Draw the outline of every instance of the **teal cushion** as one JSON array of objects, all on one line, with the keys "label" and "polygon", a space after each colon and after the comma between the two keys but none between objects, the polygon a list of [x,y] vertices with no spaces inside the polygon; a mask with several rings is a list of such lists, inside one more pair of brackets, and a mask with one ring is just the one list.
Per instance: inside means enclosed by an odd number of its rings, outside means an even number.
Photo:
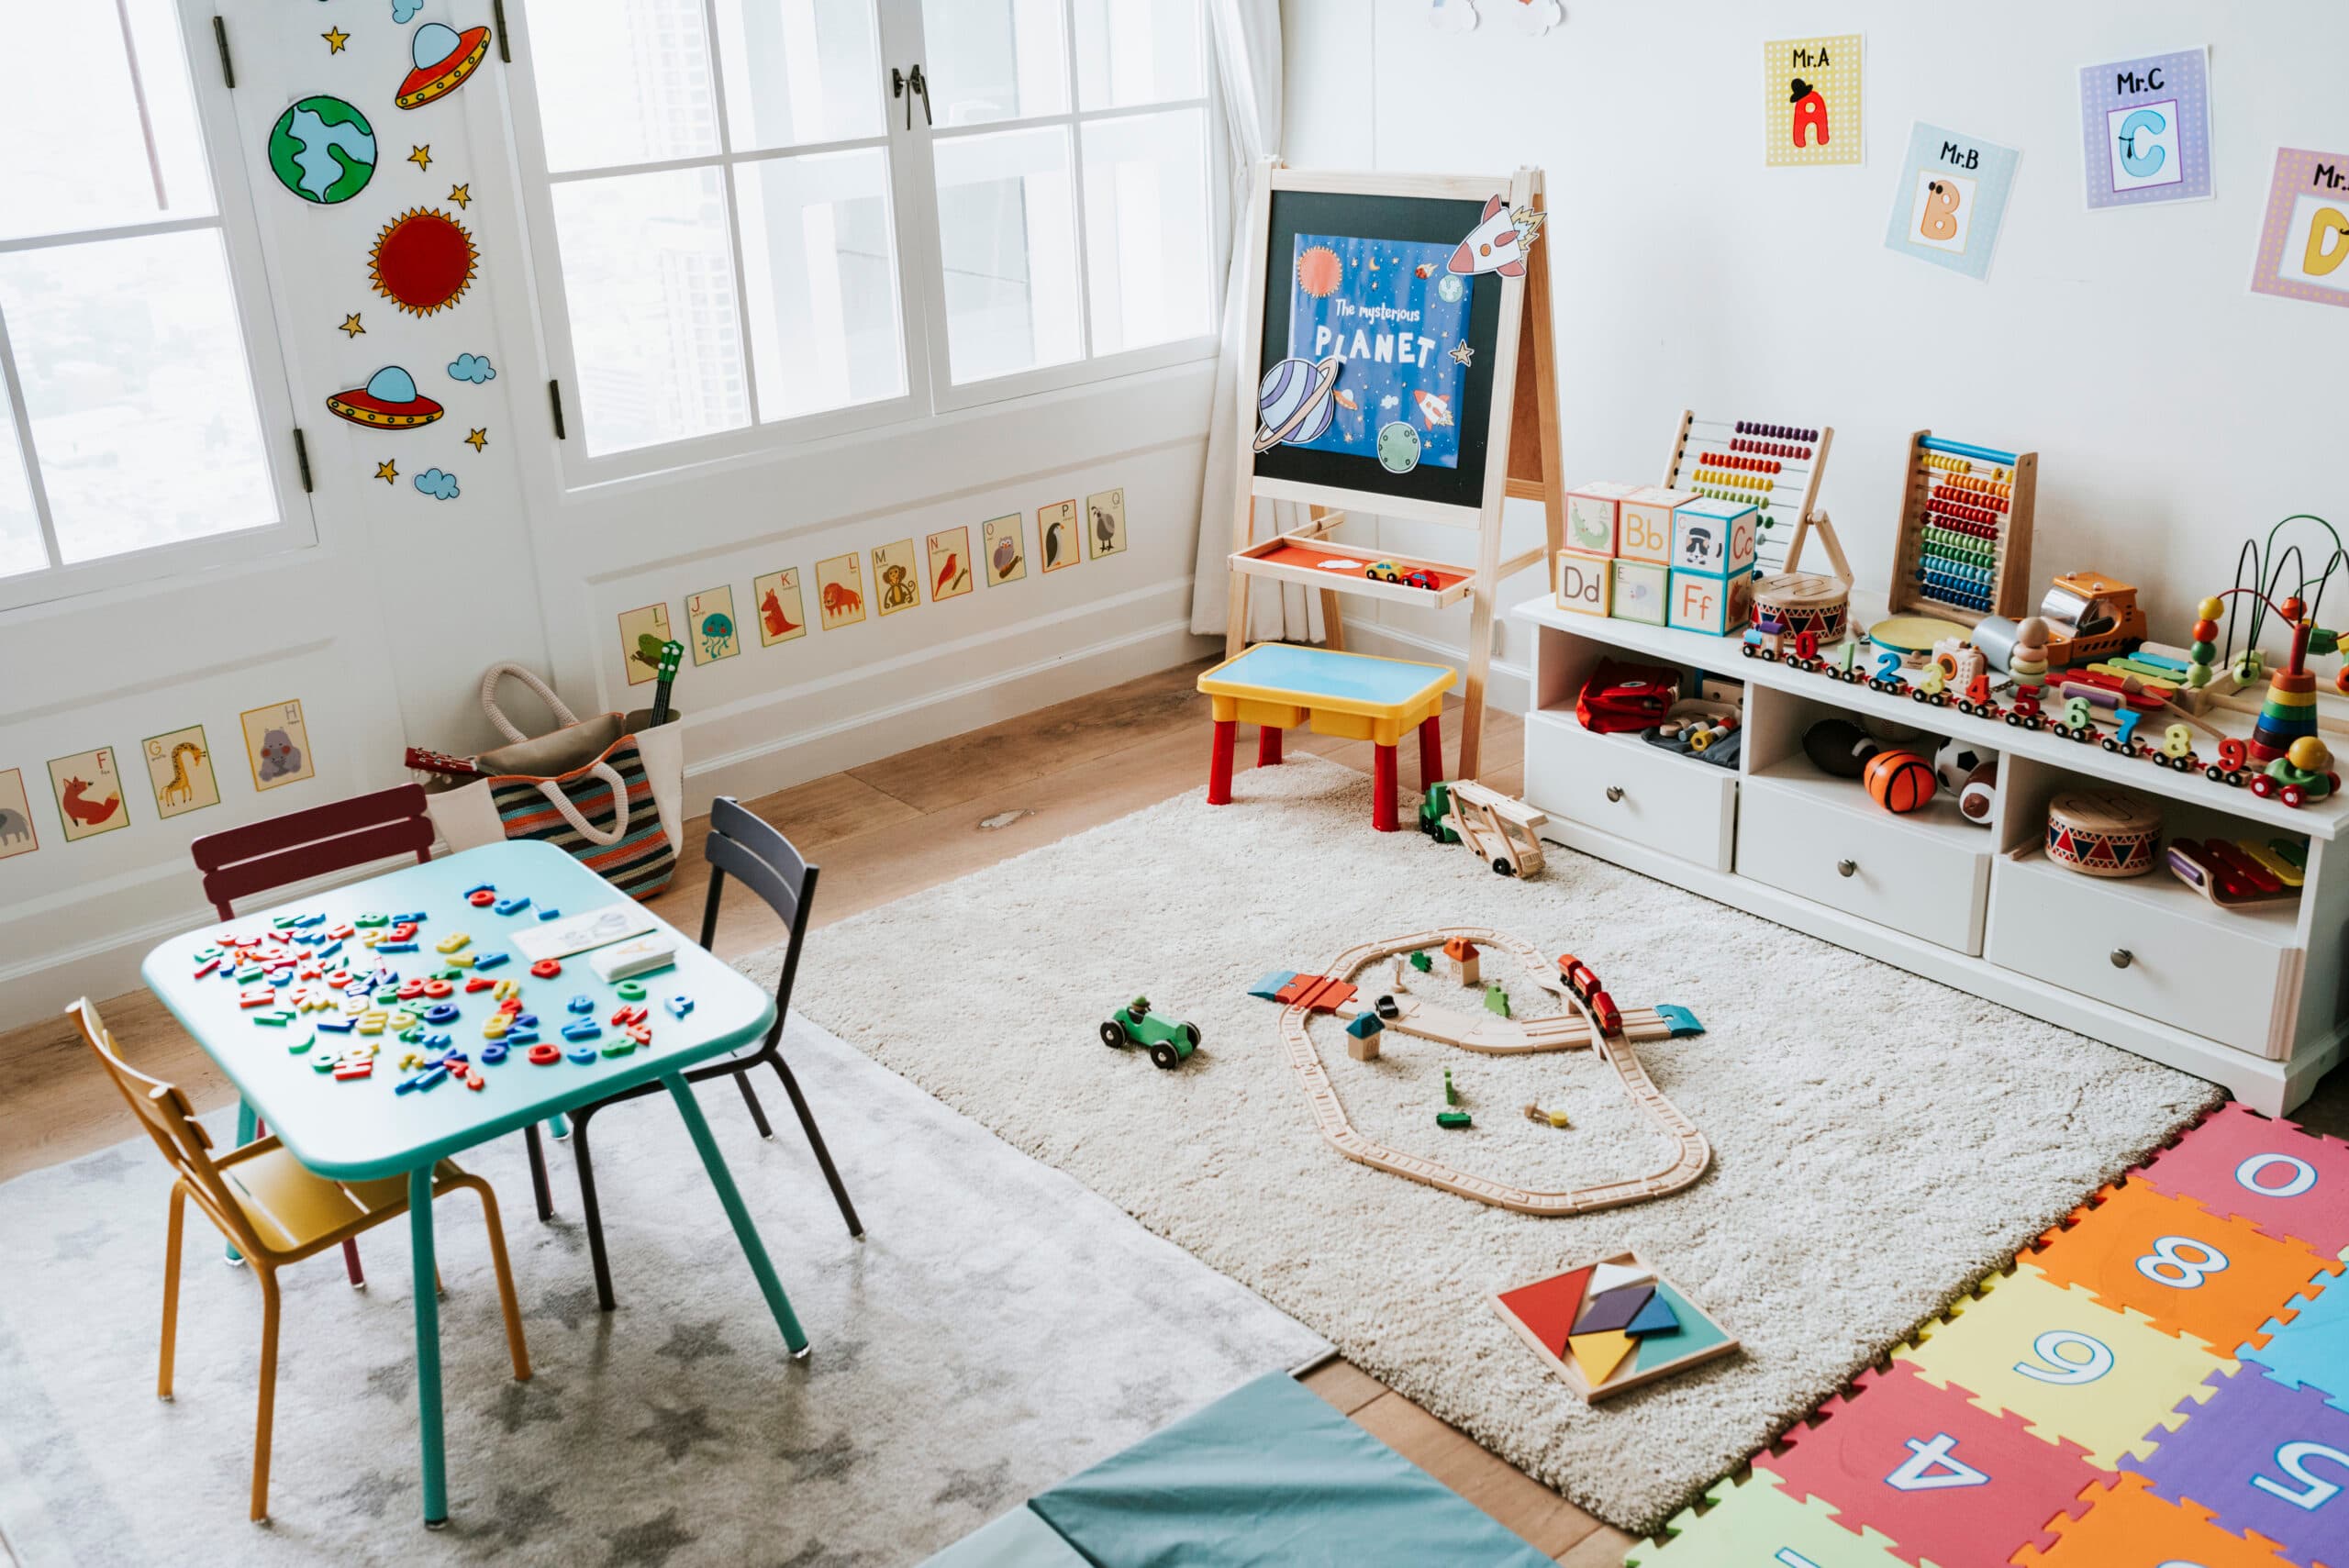
[{"label": "teal cushion", "polygon": [[1237,1568],[1241,1565],[1355,1568],[1439,1563],[1460,1568],[1549,1568],[1550,1560],[1285,1373],[1263,1377],[1031,1500],[1030,1507],[1098,1568]]},{"label": "teal cushion", "polygon": [[1085,1559],[1067,1544],[1055,1530],[1024,1505],[998,1518],[926,1560],[920,1568],[1089,1568]]}]

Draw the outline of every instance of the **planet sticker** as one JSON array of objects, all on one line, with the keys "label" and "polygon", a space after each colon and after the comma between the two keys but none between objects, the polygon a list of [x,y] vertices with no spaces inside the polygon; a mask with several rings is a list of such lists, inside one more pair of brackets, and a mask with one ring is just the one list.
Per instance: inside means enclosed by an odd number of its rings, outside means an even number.
[{"label": "planet sticker", "polygon": [[268,140],[267,156],[272,172],[284,188],[305,200],[320,205],[337,205],[359,194],[369,183],[375,168],[377,153],[374,133],[362,112],[340,97],[315,95],[294,103],[277,118]]},{"label": "planet sticker", "polygon": [[462,84],[485,59],[491,33],[487,27],[468,28],[462,35],[445,24],[428,23],[415,31],[412,43],[413,70],[402,83],[395,100],[397,107],[409,110],[440,98]]},{"label": "planet sticker", "polygon": [[1301,358],[1284,359],[1273,366],[1259,384],[1260,427],[1252,449],[1259,453],[1284,442],[1308,443],[1328,431],[1337,408],[1330,394],[1345,361],[1333,354],[1319,362]]},{"label": "planet sticker", "polygon": [[1466,287],[1459,276],[1448,272],[1437,281],[1436,291],[1440,298],[1448,303],[1457,303],[1464,293]]},{"label": "planet sticker", "polygon": [[464,227],[438,209],[416,208],[401,214],[385,225],[371,250],[371,275],[376,289],[404,312],[423,317],[454,305],[473,280],[478,255]]},{"label": "planet sticker", "polygon": [[[379,369],[362,388],[337,393],[326,400],[329,412],[356,424],[384,429],[408,429],[429,424],[443,417],[443,406],[418,392],[411,375],[403,367],[393,365]],[[391,475],[378,473],[388,481]]]},{"label": "planet sticker", "polygon": [[1388,471],[1399,474],[1410,472],[1419,464],[1421,442],[1419,433],[1408,422],[1397,420],[1384,426],[1377,438],[1376,451],[1379,462]]}]

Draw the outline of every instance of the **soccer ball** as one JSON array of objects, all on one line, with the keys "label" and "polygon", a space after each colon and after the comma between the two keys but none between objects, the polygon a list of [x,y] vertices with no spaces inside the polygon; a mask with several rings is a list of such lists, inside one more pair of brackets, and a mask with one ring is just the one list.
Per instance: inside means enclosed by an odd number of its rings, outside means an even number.
[{"label": "soccer ball", "polygon": [[1965,740],[1943,742],[1935,754],[1934,766],[1937,778],[1943,789],[1954,795],[1960,792],[1971,775],[1986,764],[1995,761],[1998,753],[1987,748]]}]

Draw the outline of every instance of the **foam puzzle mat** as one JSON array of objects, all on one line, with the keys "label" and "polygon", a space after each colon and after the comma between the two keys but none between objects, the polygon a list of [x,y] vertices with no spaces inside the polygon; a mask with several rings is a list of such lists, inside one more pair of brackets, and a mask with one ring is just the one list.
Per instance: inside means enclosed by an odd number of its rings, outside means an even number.
[{"label": "foam puzzle mat", "polygon": [[1633,1549],[1625,1568],[2349,1568],[2349,1144],[2228,1104],[2094,1198],[1971,1294],[1753,1462],[1748,1480],[1725,1480],[1667,1525],[1664,1542]]}]

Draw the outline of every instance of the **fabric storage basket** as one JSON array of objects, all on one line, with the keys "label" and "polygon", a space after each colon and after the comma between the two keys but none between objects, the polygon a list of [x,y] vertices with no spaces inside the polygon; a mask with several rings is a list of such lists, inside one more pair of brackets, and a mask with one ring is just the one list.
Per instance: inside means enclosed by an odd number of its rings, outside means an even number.
[{"label": "fabric storage basket", "polygon": [[[542,679],[523,666],[502,662],[484,672],[479,695],[484,715],[512,742],[479,756],[480,777],[428,784],[428,807],[436,828],[453,851],[511,840],[538,840],[551,843],[635,898],[651,897],[669,885],[682,840],[683,727],[673,713],[660,727],[650,727],[650,710],[578,719]],[[518,679],[544,700],[557,727],[533,739],[505,716],[496,700],[497,684],[507,675]]]}]

